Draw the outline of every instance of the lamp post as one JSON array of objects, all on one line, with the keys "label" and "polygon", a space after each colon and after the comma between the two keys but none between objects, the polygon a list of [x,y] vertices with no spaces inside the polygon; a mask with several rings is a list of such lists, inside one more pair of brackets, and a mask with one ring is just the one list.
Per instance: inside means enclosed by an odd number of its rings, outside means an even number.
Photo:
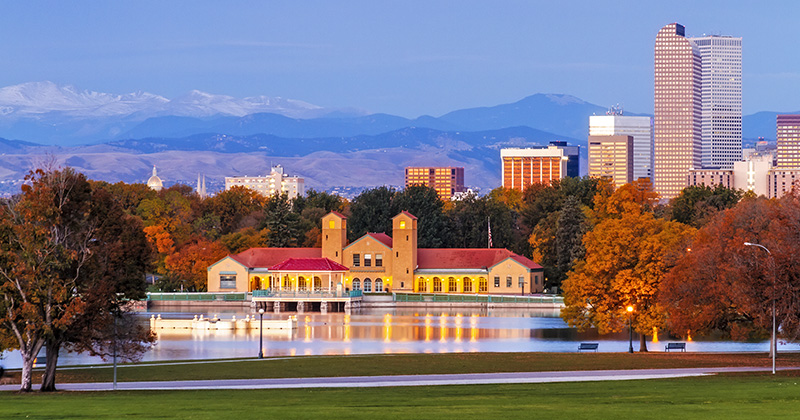
[{"label": "lamp post", "polygon": [[776,317],[775,286],[775,263],[770,251],[765,246],[758,244],[748,242],[744,242],[744,246],[754,246],[762,249],[766,251],[772,261],[773,265],[772,281],[773,285],[772,296],[772,329],[770,346],[770,350],[772,357],[772,374],[776,374],[776,355],[777,351],[776,330]]},{"label": "lamp post", "polygon": [[629,315],[629,348],[628,352],[632,353],[634,352],[632,342],[632,313],[634,309],[633,306],[629,305],[626,309]]},{"label": "lamp post", "polygon": [[259,346],[259,351],[258,358],[261,359],[263,358],[263,319],[264,309],[260,308],[258,312],[259,312],[260,317],[259,330],[260,337]]}]

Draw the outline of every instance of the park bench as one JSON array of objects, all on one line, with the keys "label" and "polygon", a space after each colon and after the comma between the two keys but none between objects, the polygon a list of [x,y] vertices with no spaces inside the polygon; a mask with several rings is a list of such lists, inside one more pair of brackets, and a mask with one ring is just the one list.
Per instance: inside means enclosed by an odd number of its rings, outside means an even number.
[{"label": "park bench", "polygon": [[671,350],[680,350],[684,352],[685,352],[686,348],[686,343],[682,342],[676,342],[672,343],[668,343],[665,347],[665,352],[669,352]]},{"label": "park bench", "polygon": [[599,345],[599,343],[580,343],[578,350],[580,352],[586,350],[592,350],[596,352],[597,352]]}]

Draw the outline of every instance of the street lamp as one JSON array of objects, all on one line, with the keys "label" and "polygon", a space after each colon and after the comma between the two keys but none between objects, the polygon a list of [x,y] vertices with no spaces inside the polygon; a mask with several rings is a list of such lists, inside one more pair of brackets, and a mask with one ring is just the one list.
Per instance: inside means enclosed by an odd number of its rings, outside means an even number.
[{"label": "street lamp", "polygon": [[264,309],[260,308],[258,312],[259,312],[260,318],[259,331],[260,335],[259,350],[258,358],[261,359],[263,358],[263,319]]},{"label": "street lamp", "polygon": [[772,298],[772,329],[770,346],[770,350],[772,357],[772,374],[776,374],[776,355],[777,351],[776,330],[776,315],[775,288],[775,263],[770,251],[765,246],[758,244],[748,242],[744,242],[744,246],[753,246],[758,247],[767,252],[773,264],[772,283],[773,283]]},{"label": "street lamp", "polygon": [[628,352],[632,353],[634,352],[632,342],[632,313],[634,309],[633,306],[629,305],[626,309],[629,315],[629,348]]}]

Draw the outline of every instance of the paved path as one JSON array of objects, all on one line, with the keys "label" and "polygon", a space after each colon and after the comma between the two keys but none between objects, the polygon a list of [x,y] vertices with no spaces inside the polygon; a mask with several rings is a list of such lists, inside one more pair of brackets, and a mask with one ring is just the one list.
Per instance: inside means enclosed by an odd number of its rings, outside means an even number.
[{"label": "paved path", "polygon": [[[724,367],[718,368],[647,369],[629,370],[534,372],[457,374],[411,375],[340,377],[302,378],[210,380],[178,381],[122,382],[117,384],[117,390],[186,390],[209,389],[276,389],[299,388],[342,388],[365,387],[415,386],[493,384],[568,382],[656,379],[711,375],[723,372],[769,372],[771,368],[745,367]],[[86,383],[58,384],[58,390],[81,391],[97,391],[112,390],[112,383]],[[0,391],[10,391],[19,389],[19,385],[0,385]]]}]

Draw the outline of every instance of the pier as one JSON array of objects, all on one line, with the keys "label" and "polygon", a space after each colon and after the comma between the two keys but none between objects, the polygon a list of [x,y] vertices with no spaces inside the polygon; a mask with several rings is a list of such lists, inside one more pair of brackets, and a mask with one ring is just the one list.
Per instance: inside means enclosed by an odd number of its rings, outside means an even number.
[{"label": "pier", "polygon": [[299,313],[312,312],[319,312],[323,314],[330,312],[341,312],[348,313],[352,310],[360,308],[363,301],[363,293],[359,290],[352,291],[326,290],[301,290],[297,291],[287,290],[255,290],[252,295],[252,306],[255,312],[262,308],[266,312],[280,313],[285,312],[295,312]]}]

